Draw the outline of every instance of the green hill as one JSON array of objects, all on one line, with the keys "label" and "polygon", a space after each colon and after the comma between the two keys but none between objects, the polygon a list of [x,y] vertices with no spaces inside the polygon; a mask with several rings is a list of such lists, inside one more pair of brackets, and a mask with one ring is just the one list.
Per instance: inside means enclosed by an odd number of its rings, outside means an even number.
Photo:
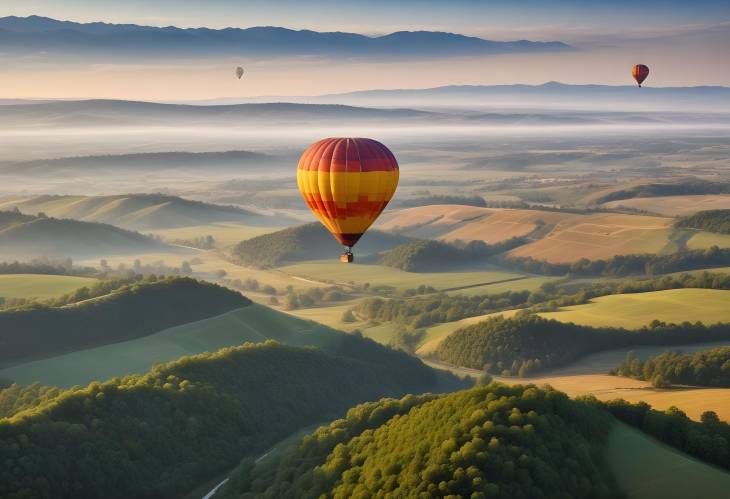
[{"label": "green hill", "polygon": [[186,358],[154,368],[145,375],[119,378],[62,393],[36,405],[27,400],[21,405],[29,408],[7,419],[0,419],[0,454],[3,458],[0,497],[151,498],[179,497],[192,488],[219,475],[248,455],[259,453],[294,430],[341,414],[346,408],[363,401],[432,389],[436,375],[419,361],[355,336],[349,336],[351,357],[329,354],[317,349],[288,347],[272,342],[231,348]]},{"label": "green hill", "polygon": [[[337,259],[342,252],[342,247],[320,223],[313,223],[285,229],[272,233],[259,236],[240,242],[233,250],[233,255],[241,264],[258,267],[274,267],[290,262],[321,259]],[[362,238],[356,247],[356,252],[362,254],[381,252],[412,240],[404,236],[395,235],[376,230],[369,230]]]},{"label": "green hill", "polygon": [[129,284],[103,296],[60,307],[46,306],[36,306],[0,312],[0,363],[8,364],[57,355],[63,353],[122,341],[147,335],[169,327],[213,316],[250,304],[249,300],[238,293],[216,285],[187,278],[169,278],[158,280],[149,278],[140,283]]},{"label": "green hill", "polygon": [[528,386],[507,386],[495,383],[443,396],[408,396],[400,400],[385,400],[352,408],[345,419],[338,420],[306,437],[289,451],[270,461],[256,466],[251,460],[243,462],[217,497],[228,498],[410,497],[515,498],[561,497],[582,498],[614,498],[622,496],[604,465],[603,448],[614,423],[604,411],[571,400],[560,392]]},{"label": "green hill", "polygon": [[[107,223],[130,230],[140,231],[195,226],[221,222],[235,222],[247,224],[261,224],[271,222],[270,218],[233,206],[217,205],[161,194],[130,194],[109,196],[57,196],[17,197],[0,200],[0,210],[17,208],[24,213],[43,213],[54,218],[68,218],[82,221]],[[275,220],[280,226],[284,220]]]},{"label": "green hill", "polygon": [[94,258],[116,254],[127,254],[149,252],[162,249],[166,246],[140,234],[105,224],[84,222],[73,220],[20,215],[10,212],[0,212],[0,258],[25,260],[35,257],[53,257]]},{"label": "green hill", "polygon": [[730,209],[724,209],[722,210],[713,210],[701,211],[690,216],[679,219],[676,224],[677,227],[686,228],[700,229],[715,233],[726,234],[730,234]]}]

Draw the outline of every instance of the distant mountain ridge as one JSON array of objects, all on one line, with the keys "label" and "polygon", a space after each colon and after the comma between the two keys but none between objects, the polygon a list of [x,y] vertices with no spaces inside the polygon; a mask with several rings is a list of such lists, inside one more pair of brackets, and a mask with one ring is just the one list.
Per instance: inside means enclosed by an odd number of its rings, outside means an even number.
[{"label": "distant mountain ridge", "polygon": [[424,58],[511,53],[570,51],[574,48],[560,41],[538,42],[523,40],[502,42],[445,32],[421,31],[401,31],[375,37],[343,32],[320,32],[309,30],[294,30],[281,27],[268,26],[217,29],[140,26],[134,24],[80,23],[37,16],[21,17],[10,16],[0,18],[0,43],[6,51],[25,53],[44,51],[54,54],[68,52],[104,55],[108,57],[129,55],[150,57],[163,56],[243,55],[260,57],[313,55],[335,57],[387,58],[410,57]]}]

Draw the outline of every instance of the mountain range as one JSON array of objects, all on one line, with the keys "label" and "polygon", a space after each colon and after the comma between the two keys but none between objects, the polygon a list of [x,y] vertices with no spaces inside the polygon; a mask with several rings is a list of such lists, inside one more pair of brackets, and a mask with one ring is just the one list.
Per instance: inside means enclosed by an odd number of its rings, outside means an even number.
[{"label": "mountain range", "polygon": [[508,41],[495,41],[453,33],[428,31],[401,31],[374,37],[344,32],[320,32],[309,30],[294,30],[281,27],[265,26],[219,29],[140,26],[133,24],[79,23],[36,16],[22,17],[11,16],[0,18],[0,44],[4,51],[15,53],[35,53],[41,51],[51,54],[67,53],[112,56],[147,57],[161,57],[228,56],[233,55],[257,58],[276,56],[307,56],[376,58],[422,58],[536,52],[572,51],[574,47],[558,41],[540,42],[526,40]]}]

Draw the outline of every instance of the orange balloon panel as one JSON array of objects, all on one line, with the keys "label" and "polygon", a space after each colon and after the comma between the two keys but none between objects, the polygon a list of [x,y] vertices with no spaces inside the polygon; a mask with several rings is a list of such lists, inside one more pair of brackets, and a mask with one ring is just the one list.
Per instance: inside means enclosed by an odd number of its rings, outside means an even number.
[{"label": "orange balloon panel", "polygon": [[302,155],[298,164],[297,179],[300,192],[310,209],[341,244],[351,248],[377,218],[395,193],[399,177],[398,163],[390,150],[380,142],[365,138],[327,138],[312,144]]}]

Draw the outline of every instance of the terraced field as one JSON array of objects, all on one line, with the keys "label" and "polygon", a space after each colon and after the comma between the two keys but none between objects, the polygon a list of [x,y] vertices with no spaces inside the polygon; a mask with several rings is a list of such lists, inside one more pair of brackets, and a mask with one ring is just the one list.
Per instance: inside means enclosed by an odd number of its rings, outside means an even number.
[{"label": "terraced field", "polygon": [[654,292],[612,295],[597,298],[586,304],[566,307],[556,312],[541,313],[542,317],[591,326],[613,326],[633,329],[646,325],[655,319],[674,323],[702,321],[707,324],[722,322],[730,322],[730,291],[703,289],[677,289]]},{"label": "terraced field", "polygon": [[30,298],[45,299],[54,298],[88,285],[95,283],[97,279],[84,277],[53,275],[19,274],[10,274],[8,275],[0,275],[0,297],[9,298]]}]

